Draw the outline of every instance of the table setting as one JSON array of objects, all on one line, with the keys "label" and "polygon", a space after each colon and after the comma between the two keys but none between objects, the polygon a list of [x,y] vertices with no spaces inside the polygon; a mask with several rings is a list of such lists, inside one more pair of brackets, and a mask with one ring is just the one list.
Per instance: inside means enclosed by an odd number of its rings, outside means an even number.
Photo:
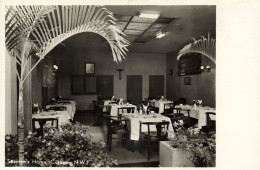
[{"label": "table setting", "polygon": [[71,101],[70,103],[61,103],[63,102],[49,105],[46,106],[47,109],[51,107],[66,107],[66,111],[67,111],[69,116],[71,120],[73,120],[76,110],[76,105],[75,101]]}]

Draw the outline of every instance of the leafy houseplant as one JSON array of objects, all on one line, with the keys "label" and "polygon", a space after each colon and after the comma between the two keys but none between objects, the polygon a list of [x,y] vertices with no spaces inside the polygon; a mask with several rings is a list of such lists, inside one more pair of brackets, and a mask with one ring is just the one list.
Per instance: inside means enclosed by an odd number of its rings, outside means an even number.
[{"label": "leafy houseplant", "polygon": [[[69,123],[62,125],[60,131],[52,127],[45,127],[44,132],[42,137],[37,137],[31,131],[25,139],[25,159],[23,162],[23,166],[32,166],[55,167],[69,167],[73,166],[78,167],[108,167],[117,165],[117,161],[109,157],[103,150],[105,143],[101,142],[92,142],[92,135],[89,130],[89,126],[82,125],[77,122],[73,125]],[[5,141],[6,141],[5,149],[6,155],[6,161],[5,159],[6,166],[19,166],[20,162],[18,160],[18,147],[17,143],[18,139],[17,136],[10,135],[6,135]]]},{"label": "leafy houseplant", "polygon": [[179,148],[179,149],[187,151],[189,155],[189,159],[193,162],[196,167],[215,167],[216,155],[216,149],[215,132],[212,132],[208,135],[201,133],[198,128],[191,127],[186,130],[182,125],[184,124],[180,121],[179,122],[175,122],[174,125],[175,137],[170,140],[169,145],[175,148]]}]

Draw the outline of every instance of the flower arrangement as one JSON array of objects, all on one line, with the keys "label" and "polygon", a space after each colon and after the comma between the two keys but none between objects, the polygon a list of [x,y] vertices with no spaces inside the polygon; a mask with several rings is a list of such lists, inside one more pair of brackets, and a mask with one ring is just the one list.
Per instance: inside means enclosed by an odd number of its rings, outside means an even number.
[{"label": "flower arrangement", "polygon": [[196,105],[197,106],[201,106],[202,104],[202,100],[198,100],[200,99],[196,100],[193,100],[194,107]]},{"label": "flower arrangement", "polygon": [[[60,131],[52,127],[45,127],[44,130],[43,136],[37,137],[35,136],[36,134],[29,132],[27,137],[25,139],[25,157],[24,166],[32,166],[55,167],[108,167],[117,165],[117,161],[109,157],[107,153],[104,152],[105,143],[101,141],[97,142],[92,141],[92,135],[89,130],[89,127],[81,124],[77,122],[73,125],[69,123],[62,125]],[[17,136],[10,135],[6,135],[5,140],[6,141],[5,150],[6,157],[5,160],[6,166],[19,166],[18,157],[18,153]]]},{"label": "flower arrangement", "polygon": [[193,162],[196,167],[215,167],[216,155],[216,147],[215,136],[215,132],[212,132],[208,135],[204,134],[197,128],[191,127],[186,130],[183,126],[183,122],[179,121],[173,124],[175,133],[175,137],[171,139],[170,140],[169,145],[175,148],[179,148],[179,149],[187,151],[189,155],[189,159]]}]

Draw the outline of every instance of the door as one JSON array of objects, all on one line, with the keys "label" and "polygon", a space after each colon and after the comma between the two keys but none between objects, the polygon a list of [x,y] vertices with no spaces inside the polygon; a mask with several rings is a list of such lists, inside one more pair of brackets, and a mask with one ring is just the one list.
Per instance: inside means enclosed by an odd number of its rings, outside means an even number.
[{"label": "door", "polygon": [[98,75],[97,78],[97,92],[98,98],[102,98],[104,99],[111,98],[113,95],[113,75]]},{"label": "door", "polygon": [[150,75],[149,78],[149,97],[151,98],[155,98],[159,96],[164,96],[164,75]]},{"label": "door", "polygon": [[130,100],[132,104],[141,104],[142,102],[142,76],[140,75],[127,75],[127,99],[129,102]]}]

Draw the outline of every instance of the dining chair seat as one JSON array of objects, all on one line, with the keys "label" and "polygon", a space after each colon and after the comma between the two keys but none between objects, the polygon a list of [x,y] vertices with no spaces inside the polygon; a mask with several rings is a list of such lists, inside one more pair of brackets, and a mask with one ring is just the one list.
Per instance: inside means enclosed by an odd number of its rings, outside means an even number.
[{"label": "dining chair seat", "polygon": [[129,141],[129,131],[127,127],[128,123],[128,119],[121,118],[123,117],[121,116],[116,116],[104,115],[105,120],[106,118],[107,130],[107,146],[111,152],[112,140],[113,139],[119,139],[117,138],[112,138],[113,133],[114,134],[121,135],[122,139],[122,144],[127,144],[127,141]]},{"label": "dining chair seat", "polygon": [[147,133],[149,132],[142,132],[141,134],[141,138],[146,138],[144,139],[150,138],[150,141],[158,141],[162,140],[167,139],[167,135],[163,136],[165,137],[159,136],[158,137],[157,131],[150,131],[150,134]]},{"label": "dining chair seat", "polygon": [[[168,132],[169,123],[168,121],[152,122],[144,122],[140,121],[140,130],[139,134],[140,134],[139,140],[140,142],[139,149],[141,152],[141,149],[147,149],[148,151],[148,160],[150,160],[150,159],[151,150],[156,148],[152,145],[152,143],[156,143],[156,145],[159,145],[159,141],[162,141],[167,140],[168,135],[167,130]],[[143,132],[142,130],[142,126],[147,126],[147,130],[149,131]],[[152,126],[154,126],[156,127],[156,131],[151,131]]]},{"label": "dining chair seat", "polygon": [[128,131],[125,127],[125,125],[112,125],[111,130],[112,128],[112,133],[121,134],[127,133]]}]

